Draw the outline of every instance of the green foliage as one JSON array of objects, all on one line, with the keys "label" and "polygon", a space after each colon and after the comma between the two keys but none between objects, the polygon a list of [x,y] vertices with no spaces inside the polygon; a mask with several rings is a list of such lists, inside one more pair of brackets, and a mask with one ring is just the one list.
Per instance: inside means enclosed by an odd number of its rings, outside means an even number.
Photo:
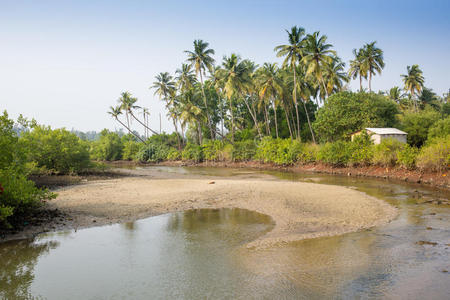
[{"label": "green foliage", "polygon": [[412,147],[408,145],[404,145],[403,149],[398,150],[397,154],[398,160],[398,164],[404,168],[409,169],[414,169],[416,166],[416,162],[419,151],[416,147]]},{"label": "green foliage", "polygon": [[36,188],[33,182],[27,179],[28,172],[27,161],[27,151],[34,150],[24,146],[14,130],[14,122],[8,118],[6,111],[0,117],[0,226],[4,224],[9,227],[8,219],[16,214],[23,214],[28,212],[32,209],[37,207],[41,204],[42,200],[53,198],[56,196],[48,191]]},{"label": "green foliage", "polygon": [[424,169],[428,170],[441,172],[449,169],[450,165],[450,140],[447,135],[447,137],[440,137],[429,141],[426,146],[421,149],[419,154],[417,158],[417,165],[420,169]]},{"label": "green foliage", "polygon": [[316,119],[313,125],[314,129],[318,136],[323,141],[335,141],[341,139],[348,139],[351,133],[359,130],[365,127],[393,127],[397,122],[396,116],[398,113],[397,105],[385,96],[372,93],[364,93],[340,92],[330,96],[322,107],[318,111],[316,115]]},{"label": "green foliage", "polygon": [[297,140],[283,139],[273,139],[270,137],[266,137],[261,140],[258,146],[254,157],[266,163],[270,162],[281,165],[285,165],[292,164],[297,161],[297,159],[302,150],[302,146]]},{"label": "green foliage", "polygon": [[172,161],[176,161],[181,159],[181,152],[174,148],[170,148],[170,149],[167,155],[167,160]]},{"label": "green foliage", "polygon": [[87,142],[81,140],[75,134],[63,129],[52,129],[46,126],[35,126],[32,130],[22,134],[21,141],[28,150],[28,159],[36,163],[38,168],[43,168],[58,173],[66,174],[79,172],[89,168],[90,164],[89,153],[89,147]]},{"label": "green foliage", "polygon": [[201,162],[203,159],[202,147],[196,144],[190,143],[188,143],[182,152],[182,160],[192,161],[197,162]]},{"label": "green foliage", "polygon": [[397,162],[398,157],[397,156],[399,151],[404,150],[405,144],[395,139],[388,138],[390,139],[383,139],[380,144],[376,145],[374,150],[373,163],[377,165],[385,166],[386,167],[391,166],[395,166]]},{"label": "green foliage", "polygon": [[129,141],[125,141],[123,145],[123,151],[122,158],[125,160],[132,160],[136,159],[136,156],[140,149],[141,145],[142,144],[133,140],[127,140]]},{"label": "green foliage", "polygon": [[302,145],[302,147],[301,151],[298,155],[297,158],[298,162],[305,163],[309,163],[316,162],[318,158],[318,154],[320,149],[320,146],[316,144],[312,143],[307,143]]},{"label": "green foliage", "polygon": [[425,142],[427,138],[430,127],[440,118],[440,114],[432,109],[427,109],[427,110],[416,112],[409,112],[404,114],[401,124],[401,129],[408,133],[407,139],[409,144],[412,146],[421,147]]},{"label": "green foliage", "polygon": [[374,153],[374,148],[373,143],[370,137],[367,133],[363,132],[363,133],[355,137],[353,141],[348,144],[349,148],[348,150],[350,154],[349,163],[354,166],[360,165],[361,166],[365,166],[369,165],[372,161]]},{"label": "green foliage", "polygon": [[428,139],[433,139],[439,137],[445,137],[450,135],[450,116],[449,116],[444,119],[439,120],[432,125],[429,129],[428,134]]},{"label": "green foliage", "polygon": [[[233,161],[248,161],[252,159],[255,155],[256,151],[256,145],[254,141],[252,140],[242,140],[244,141],[235,142],[233,146],[232,144],[231,151],[231,157]],[[227,154],[227,150],[225,146],[224,151]]]},{"label": "green foliage", "polygon": [[323,162],[335,166],[343,166],[347,165],[350,160],[351,156],[350,147],[351,142],[347,142],[340,140],[342,141],[337,141],[333,143],[327,143],[321,147],[318,153],[318,159]]},{"label": "green foliage", "polygon": [[169,147],[163,144],[153,143],[149,143],[151,144],[141,144],[140,150],[139,151],[136,155],[136,159],[142,162],[158,162],[166,160],[169,153],[170,149]]},{"label": "green foliage", "polygon": [[101,131],[100,138],[96,141],[92,143],[91,150],[91,157],[96,160],[100,160],[113,161],[122,159],[123,145],[121,138],[116,132],[112,132],[106,129]]},{"label": "green foliage", "polygon": [[201,145],[202,148],[203,156],[206,161],[220,161],[224,160],[224,158],[222,154],[222,151],[224,147],[224,143],[222,141],[216,140],[210,140]]}]

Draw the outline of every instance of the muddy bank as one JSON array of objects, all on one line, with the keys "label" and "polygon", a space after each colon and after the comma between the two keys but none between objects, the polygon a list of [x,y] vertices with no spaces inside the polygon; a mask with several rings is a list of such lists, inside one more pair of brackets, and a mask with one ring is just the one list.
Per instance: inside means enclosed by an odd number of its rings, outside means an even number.
[{"label": "muddy bank", "polygon": [[408,182],[450,190],[450,173],[446,172],[441,173],[435,172],[424,172],[417,170],[408,170],[401,168],[389,168],[376,166],[360,167],[334,167],[319,163],[305,164],[303,165],[297,164],[290,166],[282,166],[254,161],[242,162],[203,162],[199,163],[180,161],[165,161],[157,164],[165,166],[193,166],[216,167],[249,168],[268,170],[278,170],[296,172],[305,172],[331,174],[335,174],[348,176],[371,177],[392,180],[402,182]]},{"label": "muddy bank", "polygon": [[[57,189],[58,198],[47,203],[47,207],[58,211],[67,216],[60,224],[54,226],[53,230],[70,228],[74,229],[93,226],[129,221],[170,212],[201,208],[242,208],[259,212],[271,216],[276,225],[273,230],[261,238],[251,243],[248,247],[263,247],[302,239],[342,234],[384,224],[395,218],[397,212],[395,208],[382,201],[357,191],[345,187],[298,182],[285,182],[276,180],[270,177],[257,179],[243,178],[239,179],[211,178],[200,176],[195,178],[161,172],[156,172],[150,176],[132,177],[94,181],[83,184]],[[31,234],[30,232],[21,232],[22,237]],[[9,238],[19,238],[18,235]]]}]

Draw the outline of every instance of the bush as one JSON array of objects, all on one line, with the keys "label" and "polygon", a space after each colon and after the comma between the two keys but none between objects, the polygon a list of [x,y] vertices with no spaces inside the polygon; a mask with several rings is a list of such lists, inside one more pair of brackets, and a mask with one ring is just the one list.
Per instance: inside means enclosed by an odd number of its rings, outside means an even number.
[{"label": "bush", "polygon": [[222,151],[224,147],[224,143],[222,141],[218,140],[210,140],[203,144],[202,143],[202,148],[203,156],[206,161],[222,161],[223,159]]},{"label": "bush", "polygon": [[227,159],[227,155],[230,151],[231,149],[231,159],[234,161],[248,161],[252,159],[255,155],[256,151],[256,145],[254,141],[252,140],[245,140],[243,141],[235,142],[234,145],[226,145],[229,147],[224,147],[224,158]]},{"label": "bush", "polygon": [[429,129],[428,134],[428,139],[433,139],[439,137],[445,137],[450,135],[450,116],[446,118],[439,120],[432,125]]},{"label": "bush", "polygon": [[366,93],[340,92],[330,96],[321,108],[316,112],[316,119],[312,125],[319,138],[323,141],[330,142],[342,139],[348,139],[351,133],[366,127],[394,127],[397,122],[398,109],[396,103],[389,99],[385,96],[373,93]]},{"label": "bush", "polygon": [[398,158],[397,154],[407,145],[395,139],[390,138],[388,139],[383,139],[380,144],[376,145],[374,150],[373,163],[377,165],[386,166],[384,167],[391,166],[395,166],[397,162]]},{"label": "bush", "polygon": [[176,161],[181,159],[181,152],[174,148],[170,148],[170,149],[167,155],[167,160],[172,161]]},{"label": "bush", "polygon": [[403,148],[398,150],[397,155],[398,164],[404,168],[409,169],[414,169],[416,166],[416,160],[419,153],[419,151],[416,147],[412,147],[406,144]]},{"label": "bush", "polygon": [[348,164],[350,160],[351,156],[351,152],[349,151],[351,142],[340,141],[332,143],[327,143],[321,147],[318,153],[318,159],[323,162],[335,166],[344,166]]},{"label": "bush", "polygon": [[138,153],[142,144],[133,140],[127,140],[129,141],[125,141],[123,145],[123,151],[122,158],[125,160],[132,160],[136,159]]},{"label": "bush", "polygon": [[93,159],[100,160],[113,161],[122,159],[123,147],[122,139],[120,137],[116,132],[111,132],[106,129],[101,131],[99,140],[92,143],[91,148],[91,156]]},{"label": "bush", "polygon": [[429,141],[426,146],[423,147],[418,155],[416,164],[420,169],[424,169],[441,172],[449,169],[450,165],[450,139],[447,137],[441,137]]},{"label": "bush", "polygon": [[203,158],[202,147],[198,145],[190,143],[188,143],[182,152],[182,160],[192,161],[197,162],[201,162]]},{"label": "bush", "polygon": [[166,160],[168,156],[170,149],[168,146],[161,144],[149,143],[151,144],[141,144],[140,150],[139,151],[136,155],[136,159],[142,162],[158,162]]},{"label": "bush", "polygon": [[407,138],[408,142],[411,146],[420,147],[424,144],[427,139],[429,130],[432,125],[439,119],[440,115],[439,113],[431,109],[428,109],[423,111],[406,113],[402,120],[401,126],[402,130],[408,133]]},{"label": "bush", "polygon": [[303,163],[308,163],[315,162],[317,161],[318,153],[320,149],[320,146],[312,143],[302,144],[301,151],[297,157],[297,161]]},{"label": "bush", "polygon": [[374,148],[373,143],[370,137],[367,133],[363,132],[363,133],[355,137],[352,142],[348,144],[349,148],[348,150],[350,155],[349,160],[349,164],[353,166],[366,166],[371,164],[373,158],[374,152]]},{"label": "bush", "polygon": [[90,167],[89,147],[86,141],[82,141],[78,136],[64,129],[57,129],[53,130],[49,127],[45,126],[36,126],[30,131],[24,132],[21,138],[22,143],[29,149],[28,154],[28,159],[36,163],[38,168],[44,168],[53,172],[65,174],[70,173],[76,173],[84,170]]}]

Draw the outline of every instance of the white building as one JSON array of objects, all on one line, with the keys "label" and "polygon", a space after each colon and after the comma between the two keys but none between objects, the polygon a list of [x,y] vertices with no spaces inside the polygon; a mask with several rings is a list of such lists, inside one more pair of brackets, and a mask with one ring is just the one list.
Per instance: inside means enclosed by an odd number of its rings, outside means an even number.
[{"label": "white building", "polygon": [[[376,144],[380,144],[383,139],[392,138],[404,143],[408,142],[407,141],[407,133],[395,128],[366,128],[364,129],[371,138],[375,145]],[[354,137],[362,133],[364,131],[362,130],[359,131],[354,133],[350,136],[353,142]]]}]

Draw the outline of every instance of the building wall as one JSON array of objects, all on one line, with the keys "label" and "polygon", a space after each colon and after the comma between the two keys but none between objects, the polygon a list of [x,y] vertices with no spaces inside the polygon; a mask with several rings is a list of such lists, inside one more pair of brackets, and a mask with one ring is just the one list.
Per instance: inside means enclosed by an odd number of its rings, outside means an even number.
[{"label": "building wall", "polygon": [[407,141],[407,135],[393,134],[391,135],[383,135],[379,138],[381,138],[379,143],[384,139],[391,138],[395,139],[403,143],[406,143]]}]

